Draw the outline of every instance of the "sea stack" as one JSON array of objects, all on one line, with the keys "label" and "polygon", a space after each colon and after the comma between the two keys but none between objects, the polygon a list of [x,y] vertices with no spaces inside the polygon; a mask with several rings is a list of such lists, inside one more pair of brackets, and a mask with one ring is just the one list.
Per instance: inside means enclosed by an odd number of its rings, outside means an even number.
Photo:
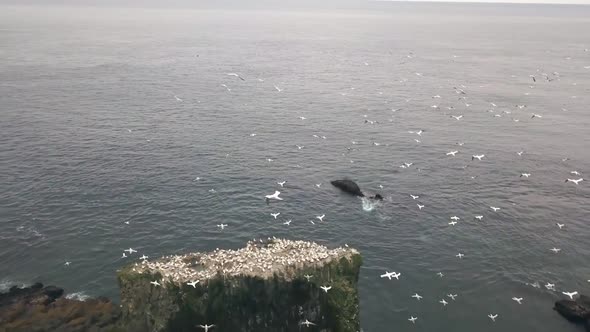
[{"label": "sea stack", "polygon": [[[357,284],[362,259],[358,251],[349,247],[332,249],[312,242],[272,239],[249,241],[245,248],[237,250],[217,250],[207,253],[192,253],[183,255],[167,256],[151,261],[138,262],[119,270],[118,277],[121,290],[122,322],[129,330],[158,331],[195,331],[198,325],[214,324],[213,332],[286,332],[297,331],[352,332],[360,330]],[[300,324],[306,320],[314,324],[307,327]],[[322,290],[322,286],[332,287],[327,291]],[[152,284],[156,280],[160,285]]]}]

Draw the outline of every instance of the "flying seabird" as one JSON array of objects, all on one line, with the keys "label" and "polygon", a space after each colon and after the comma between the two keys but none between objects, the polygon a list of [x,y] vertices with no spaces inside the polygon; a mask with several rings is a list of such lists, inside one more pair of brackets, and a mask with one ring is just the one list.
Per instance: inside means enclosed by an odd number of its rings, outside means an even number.
[{"label": "flying seabird", "polygon": [[408,320],[412,322],[414,325],[415,323],[415,321],[419,318],[411,316]]},{"label": "flying seabird", "polygon": [[523,300],[522,296],[521,298],[514,297],[511,299],[515,301],[519,304],[521,304],[522,299]]},{"label": "flying seabird", "polygon": [[279,197],[280,193],[280,191],[275,191],[275,193],[271,195],[266,195],[265,197],[267,201],[271,199],[279,200],[283,200],[283,199]]},{"label": "flying seabird", "polygon": [[576,184],[576,185],[580,184],[578,183],[584,180],[583,178],[575,179],[569,179],[569,178],[564,182],[568,183],[566,182],[572,182]]},{"label": "flying seabird", "polygon": [[320,286],[320,287],[325,293],[329,293],[327,292],[333,287],[331,286]]},{"label": "flying seabird", "polygon": [[304,275],[304,278],[308,279],[306,280],[308,281],[314,276],[311,275]]},{"label": "flying seabird", "polygon": [[491,209],[495,212],[496,212],[502,208],[500,208],[492,206],[490,206]]},{"label": "flying seabird", "polygon": [[578,292],[576,291],[572,292],[563,292],[561,293],[567,296],[572,300],[573,300],[574,296],[578,295]]},{"label": "flying seabird", "polygon": [[521,173],[520,177],[526,177],[526,178],[530,177],[531,174],[529,173]]},{"label": "flying seabird", "polygon": [[489,314],[488,316],[494,323],[495,321],[495,320],[498,316],[498,314],[492,315],[493,314]]},{"label": "flying seabird", "polygon": [[325,218],[325,214],[324,214],[320,216],[316,216],[316,218],[320,220],[322,223],[323,221],[324,216]]},{"label": "flying seabird", "polygon": [[123,250],[130,253],[128,254],[131,254],[135,252],[137,252],[137,251],[131,248]]},{"label": "flying seabird", "polygon": [[236,77],[243,81],[245,81],[245,79],[238,74],[236,73],[228,73],[225,75],[232,76]]},{"label": "flying seabird", "polygon": [[442,306],[445,306],[449,303],[443,299],[438,302],[444,305]]},{"label": "flying seabird", "polygon": [[145,255],[143,255],[139,258],[142,260],[147,260],[149,257],[144,254]]},{"label": "flying seabird", "polygon": [[442,272],[438,272],[437,275],[442,278],[444,275]]},{"label": "flying seabird", "polygon": [[271,213],[270,215],[274,217],[274,219],[278,219],[276,218],[282,213],[278,212],[280,213]]},{"label": "flying seabird", "polygon": [[451,298],[454,302],[455,298],[459,295],[455,294],[447,294],[447,297]]},{"label": "flying seabird", "polygon": [[201,281],[197,280],[196,281],[188,282],[187,285],[192,286],[194,288],[196,288],[196,285]]},{"label": "flying seabird", "polygon": [[453,155],[451,156],[455,157],[456,153],[460,152],[456,150],[455,151],[451,151],[445,154],[448,156],[449,155]]},{"label": "flying seabird", "polygon": [[476,214],[475,219],[477,219],[481,221],[483,219],[483,215],[477,215]]},{"label": "flying seabird", "polygon": [[457,257],[461,259],[462,259],[463,256],[464,258],[464,254],[460,253],[459,253],[455,256]]},{"label": "flying seabird", "polygon": [[157,281],[152,281],[149,283],[155,286],[160,286],[161,284]]},{"label": "flying seabird", "polygon": [[282,89],[275,85],[274,88],[279,92],[284,91]]},{"label": "flying seabird", "polygon": [[561,249],[557,248],[553,247],[555,248],[549,249],[555,253],[557,253],[561,251]]},{"label": "flying seabird", "polygon": [[412,298],[416,298],[418,300],[422,299],[423,297],[418,294],[419,293],[414,293],[416,294],[412,295]]},{"label": "flying seabird", "polygon": [[422,208],[426,207],[423,205],[417,204],[417,205],[420,211],[421,209],[422,211]]},{"label": "flying seabird", "polygon": [[419,198],[419,196],[418,195],[414,195],[410,194],[411,197],[413,197],[411,198],[415,200]]},{"label": "flying seabird", "polygon": [[306,320],[299,323],[299,325],[305,325],[306,327],[315,326],[316,324],[312,322],[311,322],[306,319]]},{"label": "flying seabird", "polygon": [[281,186],[282,188],[287,181],[283,181],[281,182],[277,182],[277,184]]},{"label": "flying seabird", "polygon": [[286,225],[291,225],[289,224],[293,221],[290,219],[289,220],[284,222],[283,224]]},{"label": "flying seabird", "polygon": [[204,324],[206,325],[199,325],[197,326],[203,329],[204,329],[205,332],[208,332],[210,328],[214,327],[216,325],[212,324],[210,325]]},{"label": "flying seabird", "polygon": [[229,225],[226,224],[223,224],[223,223],[216,226],[222,230],[225,230],[223,229]]},{"label": "flying seabird", "polygon": [[464,115],[460,115],[458,116],[450,116],[453,118],[457,120],[460,120],[463,116]]},{"label": "flying seabird", "polygon": [[485,158],[485,155],[483,154],[479,155],[474,155],[472,156],[472,160],[477,159],[480,161],[481,161],[484,156]]}]

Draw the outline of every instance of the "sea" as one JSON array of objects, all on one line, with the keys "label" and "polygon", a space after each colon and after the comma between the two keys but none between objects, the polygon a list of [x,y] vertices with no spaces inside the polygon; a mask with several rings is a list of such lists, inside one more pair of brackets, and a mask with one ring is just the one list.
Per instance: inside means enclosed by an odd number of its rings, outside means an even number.
[{"label": "sea", "polygon": [[[364,258],[359,281],[361,324],[365,332],[402,331],[582,331],[552,310],[555,301],[568,298],[562,292],[590,293],[590,46],[590,6],[371,2],[342,6],[284,6],[274,1],[269,7],[223,2],[216,6],[119,5],[113,1],[103,6],[80,5],[16,4],[0,6],[0,287],[40,282],[64,287],[70,297],[108,296],[118,301],[117,269],[148,257],[244,246],[248,240],[275,237],[314,241],[332,248],[347,245],[358,249]],[[367,195],[379,193],[386,199],[378,204],[342,193],[329,182],[344,178],[355,180]],[[266,203],[264,197],[279,189],[283,201]],[[387,271],[401,273],[399,280],[379,277]],[[121,258],[127,247],[139,252]]]}]

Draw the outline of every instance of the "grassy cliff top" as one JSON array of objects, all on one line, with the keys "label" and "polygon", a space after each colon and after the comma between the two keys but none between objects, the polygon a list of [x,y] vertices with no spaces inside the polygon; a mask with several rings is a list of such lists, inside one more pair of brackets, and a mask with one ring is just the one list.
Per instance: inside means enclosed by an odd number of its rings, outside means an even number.
[{"label": "grassy cliff top", "polygon": [[158,274],[169,281],[175,283],[199,282],[207,280],[221,274],[227,277],[236,276],[244,276],[257,277],[265,279],[269,278],[276,274],[289,279],[300,270],[323,266],[335,260],[337,261],[343,258],[352,259],[354,255],[359,255],[358,251],[349,247],[331,249],[313,242],[301,241],[293,241],[284,239],[270,238],[266,240],[249,241],[245,247],[237,250],[223,250],[217,249],[209,253],[191,253],[183,255],[166,256],[152,261],[145,260],[127,268],[127,272],[138,273]]}]

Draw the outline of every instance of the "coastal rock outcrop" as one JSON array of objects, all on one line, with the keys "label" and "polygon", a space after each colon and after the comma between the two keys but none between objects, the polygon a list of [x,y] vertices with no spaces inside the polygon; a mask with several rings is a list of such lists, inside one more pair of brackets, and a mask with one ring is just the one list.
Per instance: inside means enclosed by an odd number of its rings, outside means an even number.
[{"label": "coastal rock outcrop", "polygon": [[[151,261],[146,260],[126,267],[117,273],[121,291],[122,322],[128,330],[159,331],[195,331],[199,325],[216,325],[212,330],[218,332],[282,332],[301,331],[302,327],[307,331],[338,332],[352,332],[360,330],[357,284],[361,263],[361,256],[355,249],[343,248],[330,249],[312,242],[283,240],[274,238],[263,241],[250,241],[245,248],[237,250],[218,250],[208,253],[197,253],[164,257]],[[302,326],[303,322],[310,322],[309,327]]]},{"label": "coastal rock outcrop", "polygon": [[63,297],[64,289],[52,286],[44,287],[40,282],[31,286],[23,288],[13,287],[6,293],[0,294],[0,332],[30,332],[53,331],[75,332],[90,331],[112,332],[125,331],[115,327],[120,315],[120,309],[106,298],[91,299],[84,302]]},{"label": "coastal rock outcrop", "polygon": [[584,324],[588,332],[590,332],[590,297],[582,295],[575,301],[569,300],[560,300],[555,303],[554,309],[564,317],[569,320],[575,323]]}]

